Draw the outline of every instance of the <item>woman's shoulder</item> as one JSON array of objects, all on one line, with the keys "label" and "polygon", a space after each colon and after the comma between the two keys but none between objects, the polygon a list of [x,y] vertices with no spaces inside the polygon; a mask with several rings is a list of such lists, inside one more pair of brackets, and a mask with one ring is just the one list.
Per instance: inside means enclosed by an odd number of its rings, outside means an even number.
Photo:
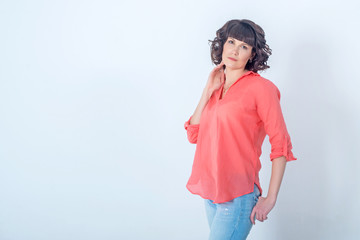
[{"label": "woman's shoulder", "polygon": [[254,74],[253,73],[249,82],[249,86],[250,85],[255,88],[275,89],[277,89],[277,86],[270,80],[264,77],[257,73]]},{"label": "woman's shoulder", "polygon": [[275,94],[280,95],[280,92],[277,86],[270,80],[264,77],[259,74],[253,74],[253,75],[248,83],[249,83],[249,91],[256,95],[271,94]]}]

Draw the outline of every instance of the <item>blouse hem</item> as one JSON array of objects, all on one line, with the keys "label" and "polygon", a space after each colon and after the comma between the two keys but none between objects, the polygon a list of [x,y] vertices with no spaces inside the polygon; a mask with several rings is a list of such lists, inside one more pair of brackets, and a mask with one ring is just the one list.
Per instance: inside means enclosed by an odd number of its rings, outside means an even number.
[{"label": "blouse hem", "polygon": [[[251,193],[256,189],[251,190],[253,191],[247,192],[243,194],[238,195],[227,200],[221,201],[220,200],[217,202],[215,200],[208,198],[203,195],[199,193],[194,192],[186,186],[186,187],[192,194],[197,195],[204,199],[211,200],[213,201],[213,203],[222,203],[230,201],[236,198],[247,194]],[[254,184],[256,184],[255,181]]]}]

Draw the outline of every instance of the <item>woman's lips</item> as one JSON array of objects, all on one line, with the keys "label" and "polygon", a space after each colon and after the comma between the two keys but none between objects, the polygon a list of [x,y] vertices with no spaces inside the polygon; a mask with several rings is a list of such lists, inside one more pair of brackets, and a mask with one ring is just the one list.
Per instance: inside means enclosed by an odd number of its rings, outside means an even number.
[{"label": "woman's lips", "polygon": [[229,57],[228,57],[230,60],[237,61],[236,59]]}]

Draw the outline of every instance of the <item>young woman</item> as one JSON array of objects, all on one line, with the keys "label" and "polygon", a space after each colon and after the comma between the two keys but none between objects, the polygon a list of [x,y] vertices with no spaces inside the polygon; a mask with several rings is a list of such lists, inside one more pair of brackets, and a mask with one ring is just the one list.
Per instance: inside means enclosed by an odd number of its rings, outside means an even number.
[{"label": "young woman", "polygon": [[[275,84],[259,75],[257,72],[269,68],[267,61],[272,51],[266,43],[265,36],[263,29],[252,21],[244,19],[242,20],[230,20],[216,32],[216,36],[211,45],[211,58],[213,63],[217,65],[211,72],[198,105],[193,114],[184,125],[190,143],[196,144],[196,150],[191,175],[186,186],[191,193],[199,195],[204,198],[206,212],[210,229],[210,240],[246,239],[256,219],[263,222],[275,204],[285,169],[286,162],[296,160],[291,150],[292,145],[283,116],[280,104],[280,93]],[[271,146],[270,160],[272,161],[272,172],[267,196],[263,198],[259,180],[261,146],[267,133]]]}]

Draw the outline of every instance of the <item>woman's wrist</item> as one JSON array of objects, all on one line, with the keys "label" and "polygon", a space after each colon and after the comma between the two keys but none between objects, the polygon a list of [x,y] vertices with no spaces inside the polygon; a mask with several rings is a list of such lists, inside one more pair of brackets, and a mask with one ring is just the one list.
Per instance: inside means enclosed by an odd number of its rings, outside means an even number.
[{"label": "woman's wrist", "polygon": [[205,100],[209,100],[213,92],[207,87],[205,87],[203,91],[202,98],[207,99]]},{"label": "woman's wrist", "polygon": [[277,199],[277,196],[276,195],[268,194],[266,198],[271,202],[275,204]]}]

